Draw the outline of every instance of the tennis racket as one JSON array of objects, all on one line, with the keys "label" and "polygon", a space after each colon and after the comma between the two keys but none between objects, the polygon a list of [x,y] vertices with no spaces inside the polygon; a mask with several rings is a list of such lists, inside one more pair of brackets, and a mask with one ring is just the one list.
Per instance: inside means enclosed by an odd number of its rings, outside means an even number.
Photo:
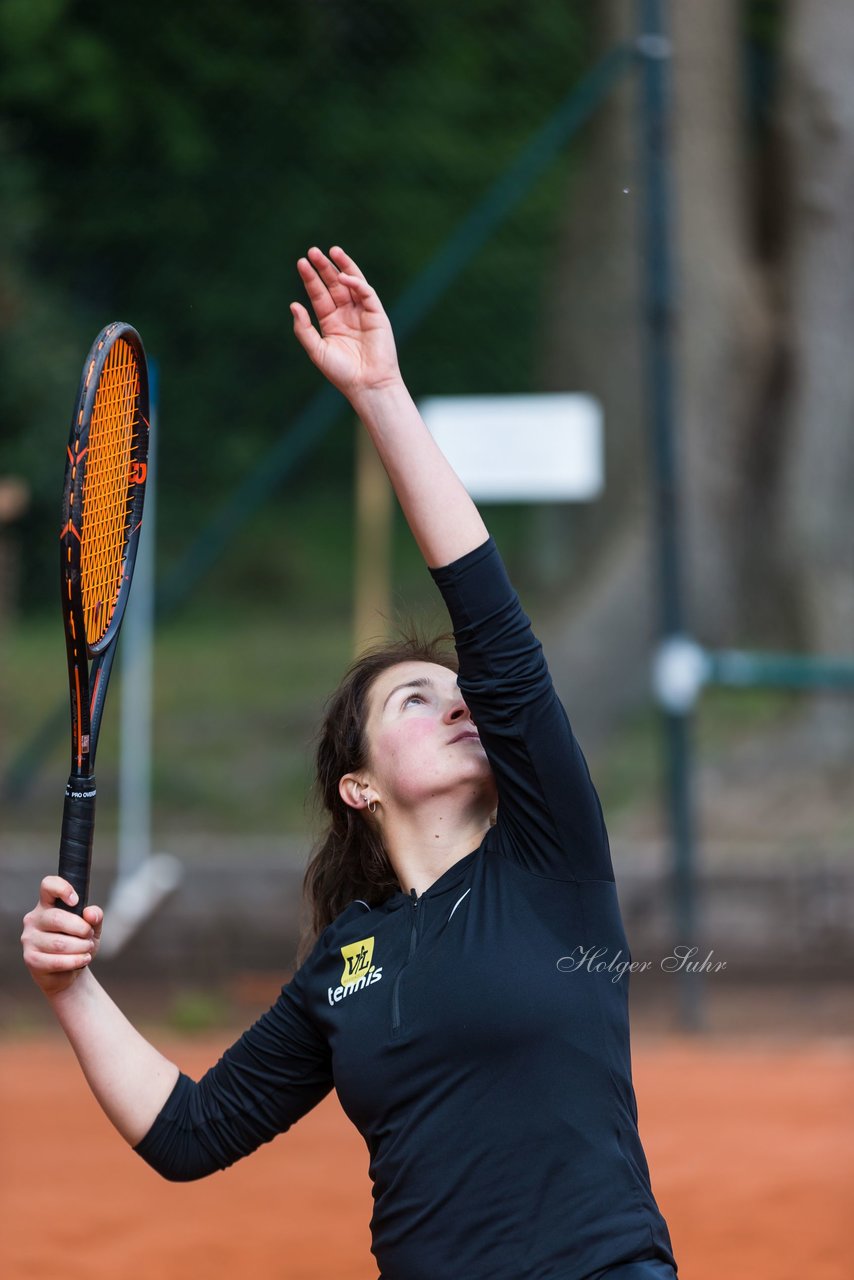
[{"label": "tennis racket", "polygon": [[87,901],[94,830],[96,791],[94,768],[98,736],[119,630],[128,598],[141,525],[147,467],[149,424],[148,376],[144,349],[138,333],[128,325],[117,321],[105,327],[94,342],[84,366],[67,449],[61,532],[61,592],[66,641],[71,711],[71,772],[66,786],[59,854],[59,875],[71,883],[79,896],[74,909],[58,900],[57,905],[80,915]]}]

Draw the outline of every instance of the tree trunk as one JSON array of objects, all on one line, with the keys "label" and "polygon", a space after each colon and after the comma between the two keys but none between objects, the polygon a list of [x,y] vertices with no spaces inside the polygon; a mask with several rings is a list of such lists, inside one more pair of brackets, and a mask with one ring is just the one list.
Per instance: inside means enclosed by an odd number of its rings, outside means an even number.
[{"label": "tree trunk", "polygon": [[[606,491],[602,502],[564,512],[574,564],[584,564],[599,544],[638,520],[643,507],[636,476],[644,461],[641,368],[638,320],[640,314],[637,189],[638,163],[636,129],[637,79],[629,71],[590,121],[573,158],[578,170],[570,178],[567,196],[567,213],[557,247],[555,265],[543,303],[544,336],[541,381],[545,390],[582,392],[594,395],[604,407]],[[597,56],[602,56],[618,43],[633,38],[630,8],[608,0],[595,10]]]},{"label": "tree trunk", "polygon": [[744,58],[740,0],[681,0],[671,5],[674,45],[674,99],[673,122],[679,265],[678,406],[682,528],[684,536],[687,616],[696,635],[707,646],[746,644],[750,613],[751,560],[764,552],[764,539],[751,516],[765,504],[765,477],[757,477],[759,504],[750,486],[751,425],[767,378],[773,335],[765,282],[754,257],[750,231],[750,198],[745,149]]},{"label": "tree trunk", "polygon": [[788,406],[785,487],[786,542],[806,645],[819,654],[850,654],[854,645],[854,308],[854,76],[854,14],[849,0],[791,0],[783,94],[783,121],[791,189],[788,271],[788,328],[792,367],[792,388]]},{"label": "tree trunk", "polygon": [[[627,707],[639,704],[648,692],[648,660],[653,631],[653,604],[644,480],[645,454],[643,432],[641,349],[637,330],[640,311],[638,232],[637,82],[629,72],[588,125],[575,157],[578,167],[568,182],[567,211],[543,308],[544,325],[542,383],[546,390],[579,391],[596,396],[604,410],[606,492],[591,505],[562,509],[544,530],[562,546],[563,576],[552,584],[563,602],[542,629],[556,679],[582,742],[593,752]],[[597,54],[602,56],[619,41],[634,38],[631,7],[610,0],[595,7]]]}]

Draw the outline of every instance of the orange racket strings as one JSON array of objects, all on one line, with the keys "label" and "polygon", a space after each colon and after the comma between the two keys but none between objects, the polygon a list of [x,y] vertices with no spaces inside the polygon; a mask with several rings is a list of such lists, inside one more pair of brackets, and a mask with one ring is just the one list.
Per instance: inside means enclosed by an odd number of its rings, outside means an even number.
[{"label": "orange racket strings", "polygon": [[88,645],[96,644],[108,630],[119,596],[130,515],[130,471],[138,424],[137,413],[140,384],[137,361],[130,344],[118,338],[107,357],[97,390],[90,425],[87,463],[82,490],[81,579],[86,637]]}]

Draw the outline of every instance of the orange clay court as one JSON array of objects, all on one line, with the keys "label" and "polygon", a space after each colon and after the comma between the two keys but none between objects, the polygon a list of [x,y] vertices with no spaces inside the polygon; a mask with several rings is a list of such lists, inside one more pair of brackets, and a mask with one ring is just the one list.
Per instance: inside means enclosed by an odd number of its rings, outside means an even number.
[{"label": "orange clay court", "polygon": [[[7,1280],[112,1280],[258,1277],[267,1280],[377,1280],[369,1248],[370,1195],[365,1148],[332,1096],[284,1137],[224,1173],[191,1185],[165,1184],[126,1148],[92,1101],[69,1049],[59,1034],[39,1032],[0,1042],[0,1097],[2,1101],[2,1166],[0,1170],[0,1274]],[[642,1137],[650,1160],[654,1191],[670,1226],[682,1280],[851,1280],[851,1190],[853,1183],[854,1039],[754,1040],[715,1037],[703,1039],[635,1034],[634,1065]],[[191,1074],[201,1074],[232,1038],[224,1033],[184,1039],[161,1037],[158,1044]]]}]

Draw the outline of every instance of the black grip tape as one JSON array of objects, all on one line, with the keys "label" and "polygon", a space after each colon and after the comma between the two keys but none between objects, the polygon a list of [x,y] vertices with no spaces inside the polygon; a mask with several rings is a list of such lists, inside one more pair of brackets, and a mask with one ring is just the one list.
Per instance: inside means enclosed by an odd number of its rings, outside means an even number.
[{"label": "black grip tape", "polygon": [[96,792],[95,777],[88,778],[70,777],[66,787],[61,833],[58,874],[72,884],[78,895],[78,901],[73,907],[58,898],[55,904],[80,916],[87,902],[94,830]]}]

